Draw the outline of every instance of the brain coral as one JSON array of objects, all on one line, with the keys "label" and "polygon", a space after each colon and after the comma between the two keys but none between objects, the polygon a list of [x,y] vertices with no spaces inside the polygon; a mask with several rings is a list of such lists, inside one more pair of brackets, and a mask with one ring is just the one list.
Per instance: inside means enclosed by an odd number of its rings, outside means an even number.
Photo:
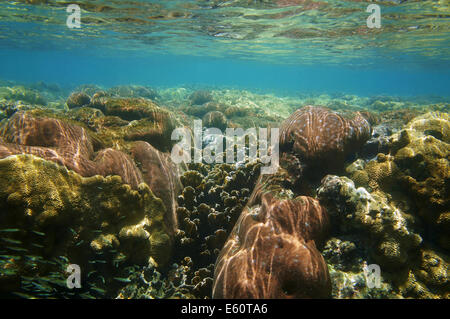
[{"label": "brain coral", "polygon": [[279,200],[268,194],[263,194],[261,205],[246,207],[240,216],[232,232],[219,257],[216,265],[213,292],[213,298],[326,298],[330,296],[331,285],[326,264],[314,242],[322,237],[328,225],[328,221],[326,213],[316,200],[309,197],[300,196],[292,200]]},{"label": "brain coral", "polygon": [[370,136],[371,126],[358,112],[351,120],[327,109],[320,107],[307,106],[296,111],[282,124],[280,132],[280,166],[275,174],[261,176],[248,203],[233,229],[216,263],[213,293],[214,298],[326,298],[331,296],[331,285],[326,264],[316,247],[326,235],[328,228],[328,218],[325,209],[312,197],[298,195],[305,190],[297,186],[305,182],[305,176],[321,176],[323,171],[339,168],[347,155],[356,150]]},{"label": "brain coral", "polygon": [[86,177],[98,174],[107,175],[120,175],[124,182],[129,184],[136,188],[143,180],[142,175],[130,157],[122,152],[109,148],[99,151],[95,157],[93,151],[101,145],[94,140],[84,128],[56,119],[35,117],[25,112],[17,112],[7,121],[1,131],[3,142],[0,146],[0,157],[3,158],[10,155],[26,153],[38,156],[65,166]]},{"label": "brain coral", "polygon": [[85,177],[100,175],[104,176],[117,175],[121,177],[124,183],[129,184],[136,190],[141,182],[146,182],[163,201],[168,211],[164,220],[174,236],[177,225],[175,214],[176,208],[176,199],[182,188],[179,178],[179,167],[174,164],[168,155],[159,151],[146,142],[140,141],[131,143],[131,156],[123,152],[110,148],[102,148],[102,143],[92,137],[88,131],[80,126],[72,124],[60,119],[37,117],[25,112],[17,112],[5,123],[0,135],[0,158],[18,154],[31,154],[55,162],[68,168]]},{"label": "brain coral", "polygon": [[[118,282],[113,278],[121,277],[120,272],[129,264],[147,265],[151,260],[161,266],[168,262],[173,242],[164,221],[165,209],[161,200],[154,196],[146,184],[141,183],[135,191],[128,185],[122,183],[119,177],[115,176],[108,177],[96,176],[85,178],[76,173],[54,163],[31,155],[15,155],[0,160],[0,229],[18,229],[11,233],[0,232],[1,254],[13,255],[12,264],[23,281],[30,277],[43,278],[50,272],[57,270],[50,260],[60,256],[69,263],[78,264],[82,270],[82,280],[84,289],[100,285],[105,292],[113,294]],[[26,258],[32,258],[30,262],[46,259],[48,263],[38,263],[31,267],[25,262]],[[7,271],[1,279],[0,295],[2,292],[3,282],[8,281]]]},{"label": "brain coral", "polygon": [[283,123],[280,129],[280,152],[285,153],[284,160],[291,174],[298,175],[298,178],[302,175],[307,178],[312,179],[320,179],[324,174],[334,172],[342,167],[347,156],[361,147],[370,136],[371,131],[371,127],[367,120],[358,112],[349,116],[344,116],[328,109],[323,107],[310,106],[306,106],[297,110],[287,119]]},{"label": "brain coral", "polygon": [[280,148],[290,149],[304,161],[309,162],[321,160],[330,162],[330,158],[334,158],[333,162],[341,160],[350,152],[354,150],[356,146],[361,145],[370,137],[371,127],[367,120],[358,112],[351,118],[347,118],[324,107],[305,106],[294,112],[282,125],[280,131]]}]

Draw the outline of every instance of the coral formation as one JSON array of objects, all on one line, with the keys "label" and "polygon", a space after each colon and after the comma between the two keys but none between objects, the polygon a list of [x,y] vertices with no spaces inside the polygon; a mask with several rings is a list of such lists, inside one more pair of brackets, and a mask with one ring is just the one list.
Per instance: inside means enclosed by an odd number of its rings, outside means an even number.
[{"label": "coral formation", "polygon": [[[12,256],[6,260],[10,268],[16,269],[12,274],[0,277],[5,284],[13,278],[27,278],[35,276],[42,278],[59,269],[56,263],[52,266],[50,259],[63,257],[67,264],[77,264],[81,267],[83,279],[90,285],[80,292],[93,292],[99,281],[104,281],[101,285],[105,295],[115,292],[114,278],[119,276],[122,269],[128,265],[136,264],[145,265],[151,260],[161,265],[166,264],[170,256],[172,241],[164,221],[165,208],[161,200],[154,196],[146,184],[140,184],[137,190],[133,190],[116,176],[106,177],[96,176],[85,178],[54,163],[31,155],[15,155],[0,160],[0,204],[2,213],[0,224],[2,246],[1,253],[3,263],[7,254]],[[8,291],[7,285],[2,284],[0,290],[3,295],[14,291]],[[10,229],[18,229],[13,232],[4,231]],[[29,256],[34,256],[29,263]]]},{"label": "coral formation", "polygon": [[[6,123],[1,131],[2,142],[0,146],[0,157],[3,158],[10,155],[26,153],[38,156],[65,166],[86,177],[98,174],[105,175],[120,175],[124,182],[135,188],[143,181],[142,175],[130,157],[122,152],[109,148],[101,149],[101,143],[92,138],[84,128],[56,119],[34,117],[30,114],[25,112],[16,112]],[[94,158],[94,150],[98,152]]]},{"label": "coral formation", "polygon": [[282,124],[280,132],[280,166],[274,175],[261,175],[248,203],[235,225],[216,263],[214,279],[213,298],[326,298],[331,296],[331,285],[326,264],[316,246],[320,245],[327,233],[328,219],[326,211],[313,197],[299,196],[303,190],[297,186],[313,174],[297,174],[303,164],[310,170],[316,167],[312,163],[319,161],[327,168],[338,167],[328,163],[333,160],[335,165],[343,164],[345,155],[357,150],[370,135],[370,125],[358,112],[352,121],[336,113],[321,107],[307,106],[296,111]]},{"label": "coral formation", "polygon": [[213,294],[213,298],[330,298],[331,285],[326,264],[314,243],[322,238],[328,226],[328,217],[318,202],[311,198],[301,196],[291,200],[277,200],[270,194],[263,194],[260,205],[256,206],[249,205],[243,212],[237,222],[238,227],[234,228],[218,259],[216,267]]},{"label": "coral formation", "polygon": [[[396,133],[385,139],[385,153],[379,153],[376,158],[366,162],[360,159],[348,166],[346,171],[352,180],[343,177],[327,176],[318,190],[319,201],[328,208],[333,222],[335,236],[349,238],[357,245],[356,251],[360,251],[359,257],[364,263],[378,263],[382,270],[384,293],[389,297],[435,298],[448,295],[448,226],[445,219],[448,214],[449,130],[448,113],[432,112],[414,118]],[[354,292],[359,290],[351,286],[346,287],[335,287],[338,296],[346,289]],[[340,276],[348,276],[348,270],[338,270]],[[365,293],[361,289],[362,297],[377,297]],[[347,293],[346,297],[355,297]],[[331,264],[337,263],[328,259]]]},{"label": "coral formation", "polygon": [[211,101],[212,100],[212,96],[210,92],[208,91],[203,90],[199,90],[192,93],[189,97],[189,99],[191,103],[191,105],[201,105]]},{"label": "coral formation", "polygon": [[353,181],[347,178],[328,175],[323,179],[322,184],[318,190],[318,198],[322,204],[333,209],[329,209],[330,214],[338,220],[335,224],[341,227],[341,233],[345,233],[350,230],[357,230],[370,237],[371,243],[373,247],[372,256],[376,262],[384,267],[397,268],[403,266],[408,260],[408,252],[418,247],[423,240],[417,233],[413,232],[415,221],[414,217],[404,213],[396,207],[387,203],[387,200],[382,193],[368,193],[363,187],[355,188]]},{"label": "coral formation", "polygon": [[[218,88],[203,90],[198,87],[157,88],[135,85],[124,85],[108,88],[90,84],[68,89],[44,83],[21,85],[11,81],[2,81],[0,85],[0,256],[0,296],[8,298],[99,298],[260,298],[449,298],[449,162],[449,130],[448,103],[442,98],[401,98],[385,96],[363,97],[347,94],[298,94],[294,97]],[[170,159],[171,133],[176,126],[190,126],[195,119],[202,119],[205,127],[281,127],[280,164],[275,174],[260,176],[261,162],[175,165]],[[69,291],[66,286],[68,264],[80,264],[83,288]],[[368,287],[365,268],[373,263],[381,267],[380,287]],[[203,133],[203,148],[216,137]]]},{"label": "coral formation", "polygon": [[331,173],[337,169],[342,167],[347,156],[362,146],[363,143],[370,137],[371,129],[370,124],[360,113],[352,114],[352,118],[347,118],[326,108],[320,107],[306,106],[296,111],[284,122],[280,129],[280,151],[288,151],[293,156],[297,157],[302,164],[307,165],[307,170],[319,175],[326,173]]},{"label": "coral formation", "polygon": [[203,122],[202,125],[209,127],[219,128],[221,130],[225,130],[227,127],[227,119],[223,113],[219,111],[213,111],[206,113],[203,118]]},{"label": "coral formation", "polygon": [[207,165],[203,164],[189,164],[190,170],[185,172],[181,177],[184,188],[178,199],[177,215],[179,223],[179,230],[176,237],[174,260],[183,265],[186,278],[185,283],[191,286],[190,293],[197,298],[210,298],[214,273],[214,264],[232,228],[249,198],[250,191],[254,186],[259,173],[261,163],[248,163],[238,167],[228,164]]},{"label": "coral formation", "polygon": [[66,102],[67,105],[69,109],[86,106],[90,104],[91,100],[90,96],[83,92],[73,92],[68,98]]}]

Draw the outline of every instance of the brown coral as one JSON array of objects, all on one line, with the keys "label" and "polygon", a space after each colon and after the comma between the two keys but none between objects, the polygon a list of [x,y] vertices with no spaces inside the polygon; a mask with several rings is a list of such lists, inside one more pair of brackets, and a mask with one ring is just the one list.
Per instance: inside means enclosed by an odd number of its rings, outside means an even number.
[{"label": "brown coral", "polygon": [[91,100],[91,98],[86,93],[82,92],[73,92],[68,98],[66,102],[67,105],[69,109],[85,106],[90,104]]},{"label": "brown coral", "polygon": [[142,175],[130,157],[122,152],[109,148],[103,149],[94,156],[94,150],[101,147],[101,143],[92,138],[84,128],[56,119],[35,117],[25,112],[16,112],[5,124],[1,132],[4,141],[0,144],[0,158],[17,154],[31,154],[60,164],[86,177],[98,174],[103,175],[118,175],[122,177],[123,181],[135,188],[143,181]]},{"label": "brown coral", "polygon": [[182,185],[178,176],[182,174],[179,171],[179,167],[175,165],[168,154],[160,152],[149,144],[142,141],[138,141],[133,146],[131,150],[132,155],[135,160],[140,163],[140,167],[145,181],[153,191],[157,197],[161,198],[168,212],[165,217],[165,222],[169,229],[172,235],[174,235],[177,228],[177,220],[176,213],[177,203],[176,199],[179,193],[181,193]]},{"label": "brown coral", "polygon": [[331,286],[327,266],[316,247],[326,235],[328,228],[328,217],[324,208],[312,197],[298,196],[299,192],[304,194],[305,188],[297,186],[305,181],[304,167],[309,171],[316,170],[314,178],[321,177],[324,172],[341,167],[346,156],[363,144],[370,136],[371,128],[369,123],[358,113],[350,119],[322,107],[306,106],[293,113],[283,124],[280,131],[280,166],[275,174],[261,176],[246,207],[239,218],[222,251],[216,264],[213,298],[326,298],[331,296]]},{"label": "brown coral", "polygon": [[301,196],[293,200],[278,200],[268,193],[262,196],[262,202],[260,206],[247,207],[240,216],[228,240],[219,257],[216,265],[213,292],[213,298],[326,298],[330,296],[331,285],[326,264],[316,247],[315,241],[322,237],[328,226],[328,218],[324,209],[313,198]]},{"label": "brown coral", "polygon": [[292,153],[299,158],[302,163],[308,165],[310,171],[318,169],[322,172],[329,173],[337,168],[341,168],[346,156],[360,146],[370,137],[371,129],[370,124],[358,111],[351,119],[323,107],[305,106],[292,114],[282,125],[280,131],[280,150]]}]

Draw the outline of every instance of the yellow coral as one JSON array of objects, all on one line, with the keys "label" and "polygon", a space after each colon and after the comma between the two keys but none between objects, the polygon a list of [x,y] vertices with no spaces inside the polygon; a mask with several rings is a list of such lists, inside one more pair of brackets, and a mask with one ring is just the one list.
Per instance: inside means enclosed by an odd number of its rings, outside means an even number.
[{"label": "yellow coral", "polygon": [[[0,210],[4,213],[0,228],[15,228],[30,227],[25,230],[47,230],[49,239],[58,231],[58,237],[48,241],[48,248],[57,247],[62,250],[68,249],[75,241],[89,243],[92,250],[100,250],[104,247],[115,245],[129,257],[140,256],[139,260],[147,261],[151,256],[162,266],[170,256],[172,241],[168,234],[164,219],[165,208],[161,200],[154,195],[146,184],[140,184],[138,190],[132,190],[128,185],[124,185],[119,176],[96,176],[85,178],[76,173],[54,163],[31,155],[15,155],[0,160]],[[140,228],[149,235],[139,237],[137,241],[138,245],[127,245],[117,240],[123,228]],[[59,229],[76,229],[77,236],[68,231],[67,235],[61,235]],[[51,252],[56,255],[60,252],[55,250]],[[144,251],[138,247],[148,247]]]}]

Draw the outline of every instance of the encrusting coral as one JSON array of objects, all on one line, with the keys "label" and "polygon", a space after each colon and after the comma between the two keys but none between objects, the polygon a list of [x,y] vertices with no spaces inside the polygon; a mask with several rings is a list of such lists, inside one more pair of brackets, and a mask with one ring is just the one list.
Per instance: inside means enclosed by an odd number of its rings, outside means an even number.
[{"label": "encrusting coral", "polygon": [[450,150],[449,138],[450,128],[448,114],[435,112],[419,116],[410,121],[402,130],[390,137],[388,154],[379,153],[375,159],[354,168],[348,167],[347,171],[352,179],[360,186],[366,187],[372,191],[378,190],[391,194],[394,201],[401,203],[423,219],[436,232],[428,234],[432,237],[437,237],[435,241],[444,248],[448,249],[448,236],[449,224],[446,218],[449,207],[449,192],[450,166],[449,162]]},{"label": "encrusting coral", "polygon": [[[360,258],[368,263],[375,262],[381,266],[384,285],[388,285],[383,294],[388,297],[435,298],[448,295],[448,223],[447,218],[449,205],[448,201],[449,159],[449,128],[448,113],[432,112],[414,118],[400,130],[388,138],[386,153],[379,153],[376,158],[366,162],[360,159],[348,166],[346,170],[352,181],[345,177],[327,176],[318,190],[318,198],[328,209],[332,218],[334,227],[334,236],[351,240],[357,245],[356,250],[360,252]],[[354,291],[353,287],[348,287],[349,291]]]},{"label": "encrusting coral", "polygon": [[[30,256],[37,260],[43,256],[47,260],[61,256],[70,264],[78,264],[82,270],[83,282],[90,282],[89,286],[79,292],[92,292],[94,288],[102,287],[104,294],[114,293],[117,286],[114,278],[121,277],[121,272],[127,265],[134,264],[146,265],[151,261],[163,266],[169,260],[173,241],[170,237],[170,232],[164,221],[165,209],[163,202],[154,195],[145,183],[140,184],[136,190],[125,184],[116,176],[105,177],[97,176],[85,178],[54,163],[31,155],[15,155],[0,160],[0,203],[2,214],[0,221],[0,229],[19,229],[13,232],[1,232],[2,256],[6,254],[13,255],[8,265],[16,270],[11,276],[20,276],[24,278],[35,276],[44,278],[53,271],[66,271],[58,268],[56,264],[36,265],[30,268],[26,258]],[[7,283],[10,277],[2,276],[1,280]],[[8,292],[0,288],[2,294]],[[87,276],[93,276],[88,281]]]}]

